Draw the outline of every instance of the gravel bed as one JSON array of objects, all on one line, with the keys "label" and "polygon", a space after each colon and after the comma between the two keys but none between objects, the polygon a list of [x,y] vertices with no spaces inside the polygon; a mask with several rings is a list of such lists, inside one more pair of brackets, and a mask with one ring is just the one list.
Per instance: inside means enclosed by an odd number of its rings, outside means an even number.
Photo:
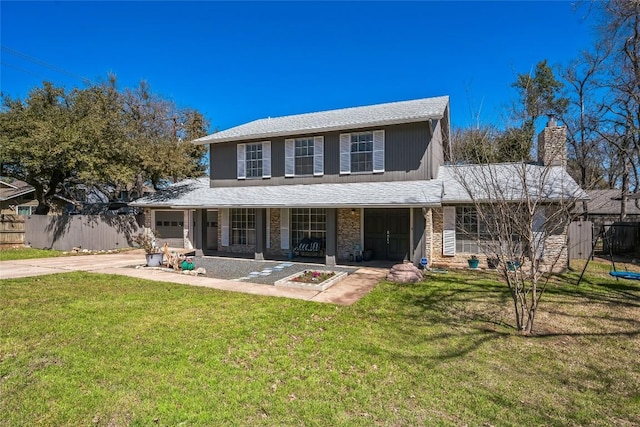
[{"label": "gravel bed", "polygon": [[331,267],[321,264],[301,263],[294,261],[258,261],[254,260],[222,257],[196,257],[193,259],[195,268],[205,267],[207,277],[231,280],[239,280],[247,282],[273,285],[275,281],[282,279],[290,275],[307,270],[330,271],[344,271],[350,274],[358,269],[355,267],[347,267],[339,266]]}]

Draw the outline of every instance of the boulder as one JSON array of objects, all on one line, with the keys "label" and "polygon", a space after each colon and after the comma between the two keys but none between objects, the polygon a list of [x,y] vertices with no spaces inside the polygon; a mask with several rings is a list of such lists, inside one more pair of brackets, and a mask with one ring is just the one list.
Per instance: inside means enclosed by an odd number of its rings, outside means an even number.
[{"label": "boulder", "polygon": [[423,276],[422,271],[412,264],[408,263],[404,263],[402,264],[397,264],[392,267],[387,276],[387,280],[392,281],[398,283],[413,283],[422,280]]}]

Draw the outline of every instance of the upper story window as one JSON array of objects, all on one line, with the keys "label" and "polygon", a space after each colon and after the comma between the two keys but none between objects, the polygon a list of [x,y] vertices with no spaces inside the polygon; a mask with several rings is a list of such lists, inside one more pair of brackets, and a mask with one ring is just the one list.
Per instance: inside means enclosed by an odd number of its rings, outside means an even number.
[{"label": "upper story window", "polygon": [[245,171],[246,173],[246,177],[262,177],[263,171],[263,163],[262,148],[262,144],[247,144],[245,153],[246,167]]},{"label": "upper story window", "polygon": [[267,140],[266,142],[239,144],[237,146],[237,179],[254,178],[271,178],[271,143]]},{"label": "upper story window", "polygon": [[309,137],[285,140],[285,177],[312,175],[321,176],[324,172],[324,136],[317,136],[315,137]]},{"label": "upper story window", "polygon": [[340,134],[340,174],[361,173],[377,173],[384,172],[384,167],[385,161],[384,157],[385,151],[384,147],[385,139],[385,134],[384,130],[374,131]]}]

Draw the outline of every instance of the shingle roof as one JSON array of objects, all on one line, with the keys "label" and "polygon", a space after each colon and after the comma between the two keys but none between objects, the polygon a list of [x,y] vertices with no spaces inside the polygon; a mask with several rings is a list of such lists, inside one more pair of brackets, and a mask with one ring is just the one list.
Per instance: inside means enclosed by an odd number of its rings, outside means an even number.
[{"label": "shingle roof", "polygon": [[[602,190],[588,190],[587,193],[590,199],[587,203],[587,212],[592,215],[620,215],[621,209],[621,191],[614,189],[604,189]],[[640,215],[640,210],[635,203],[635,195],[630,195],[626,210],[627,215]],[[579,214],[583,214],[584,212],[582,204],[577,204],[574,211]]]},{"label": "shingle roof", "polygon": [[438,178],[444,182],[444,190],[442,203],[467,203],[473,201],[469,193],[473,194],[473,198],[477,201],[490,201],[499,198],[505,200],[522,200],[526,194],[530,197],[553,201],[576,199],[588,199],[588,195],[583,191],[563,167],[548,167],[524,163],[502,163],[504,164],[443,166],[439,170]]},{"label": "shingle roof", "polygon": [[198,208],[249,207],[406,207],[436,207],[447,204],[468,203],[473,201],[458,176],[465,176],[474,192],[476,200],[494,200],[496,195],[485,195],[487,186],[484,178],[488,172],[495,178],[501,197],[511,200],[521,200],[523,195],[523,182],[519,177],[526,173],[526,187],[532,197],[540,196],[549,201],[588,199],[587,195],[561,166],[549,168],[524,163],[509,163],[488,165],[444,166],[440,168],[438,179],[411,181],[375,182],[274,185],[227,187],[209,187],[210,182],[208,177],[180,182],[170,188],[132,202],[129,206],[149,207]]},{"label": "shingle roof", "polygon": [[234,207],[350,207],[354,206],[373,207],[407,207],[411,206],[422,207],[439,207],[443,184],[437,180],[324,184],[264,186],[234,187],[220,187],[208,188],[209,182],[207,178],[187,182],[173,187],[169,192],[165,191],[131,202],[130,206],[188,208],[207,207],[211,208]]},{"label": "shingle roof", "polygon": [[17,180],[13,180],[9,181],[0,181],[0,201],[4,201],[34,192],[35,191],[34,187],[30,185],[23,181]]},{"label": "shingle roof", "polygon": [[438,97],[396,102],[302,114],[257,120],[197,139],[193,142],[197,144],[205,144],[292,135],[369,127],[439,119],[443,117],[449,102],[449,96]]}]

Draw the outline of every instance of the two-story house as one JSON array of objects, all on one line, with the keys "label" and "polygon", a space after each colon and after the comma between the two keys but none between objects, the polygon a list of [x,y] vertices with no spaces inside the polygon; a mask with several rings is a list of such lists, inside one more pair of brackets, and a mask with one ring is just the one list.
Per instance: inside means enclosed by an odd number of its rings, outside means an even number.
[{"label": "two-story house", "polygon": [[[444,151],[450,138],[449,97],[438,97],[257,120],[195,140],[194,144],[207,144],[210,149],[210,178],[184,182],[173,187],[169,192],[141,199],[131,205],[149,208],[148,226],[160,230],[174,223],[171,237],[179,237],[180,230],[198,250],[250,254],[257,259],[283,256],[306,249],[323,254],[327,265],[333,265],[344,259],[365,254],[374,259],[419,262],[423,258],[438,261],[461,257],[455,246],[456,206],[469,201],[459,192],[445,192],[454,179],[444,164]],[[564,171],[563,182],[574,182]]]}]

